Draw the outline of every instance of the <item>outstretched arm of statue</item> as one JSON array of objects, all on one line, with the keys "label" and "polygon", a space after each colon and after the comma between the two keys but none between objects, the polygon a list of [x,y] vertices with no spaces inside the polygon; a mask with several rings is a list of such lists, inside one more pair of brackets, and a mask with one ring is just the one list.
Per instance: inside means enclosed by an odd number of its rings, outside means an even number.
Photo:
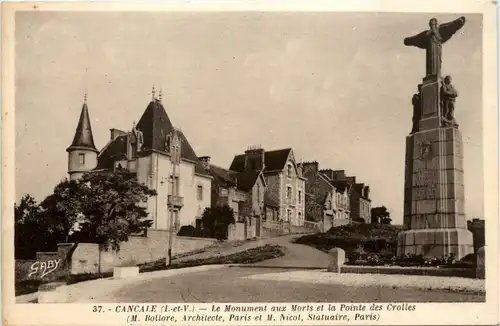
[{"label": "outstretched arm of statue", "polygon": [[442,43],[443,43],[449,40],[457,31],[463,27],[466,21],[465,17],[461,17],[451,22],[450,22],[442,24],[439,26],[439,32],[442,38]]},{"label": "outstretched arm of statue", "polygon": [[409,46],[415,46],[422,49],[426,49],[427,47],[429,37],[428,35],[428,31],[425,31],[411,37],[406,37],[404,40],[404,45]]}]

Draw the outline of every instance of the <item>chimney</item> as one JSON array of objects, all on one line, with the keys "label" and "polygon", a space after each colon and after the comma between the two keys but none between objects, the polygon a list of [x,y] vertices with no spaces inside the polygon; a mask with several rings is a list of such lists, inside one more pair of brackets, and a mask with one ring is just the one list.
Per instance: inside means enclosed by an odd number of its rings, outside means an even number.
[{"label": "chimney", "polygon": [[350,176],[352,177],[346,177],[346,181],[350,184],[356,184],[356,177],[354,176]]},{"label": "chimney", "polygon": [[257,171],[264,170],[265,166],[265,151],[259,146],[250,146],[245,152],[245,170],[255,170]]},{"label": "chimney", "polygon": [[333,179],[338,180],[345,180],[346,176],[345,174],[345,170],[335,170],[331,172],[333,173]]},{"label": "chimney", "polygon": [[205,170],[209,170],[210,168],[210,161],[211,157],[209,156],[203,156],[198,158],[201,162],[202,163]]},{"label": "chimney", "polygon": [[323,169],[318,171],[324,176],[331,180],[333,180],[332,177],[333,177],[333,173],[331,172],[334,172],[330,169]]},{"label": "chimney", "polygon": [[367,186],[365,188],[364,186],[363,195],[366,199],[369,199],[370,189],[370,188],[371,187]]},{"label": "chimney", "polygon": [[119,137],[120,136],[126,135],[127,133],[121,130],[120,130],[113,128],[111,129],[110,130],[110,140],[112,141]]},{"label": "chimney", "polygon": [[318,173],[319,168],[319,164],[317,161],[314,161],[310,162],[306,162],[302,163],[302,167],[303,173],[304,175],[310,172],[317,173]]}]

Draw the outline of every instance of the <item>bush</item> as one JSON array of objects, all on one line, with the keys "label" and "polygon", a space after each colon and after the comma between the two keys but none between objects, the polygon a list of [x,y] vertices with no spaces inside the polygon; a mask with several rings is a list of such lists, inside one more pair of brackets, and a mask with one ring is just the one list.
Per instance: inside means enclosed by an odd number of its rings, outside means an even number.
[{"label": "bush", "polygon": [[177,234],[177,236],[183,236],[192,237],[196,237],[196,228],[191,225],[184,225],[186,226],[182,226]]},{"label": "bush", "polygon": [[472,256],[468,255],[458,262],[454,260],[454,255],[452,254],[448,256],[440,258],[426,258],[422,255],[408,254],[401,256],[395,256],[391,254],[383,253],[379,254],[367,253],[369,254],[364,253],[360,254],[355,252],[348,256],[348,260],[345,264],[350,265],[373,266],[381,266],[385,265],[407,267],[429,267],[452,268],[476,268],[476,263]]},{"label": "bush", "polygon": [[306,235],[296,240],[296,243],[305,244],[326,252],[335,247],[343,248],[348,255],[353,253],[361,245],[366,252],[376,253],[389,252],[396,255],[397,241],[397,234],[403,229],[398,226],[374,224],[352,224],[331,228],[328,232],[310,235]]},{"label": "bush", "polygon": [[235,222],[233,209],[227,205],[222,206],[207,207],[203,213],[202,217],[203,235],[211,238],[215,238],[221,240],[227,239],[228,228],[229,224],[234,224]]}]

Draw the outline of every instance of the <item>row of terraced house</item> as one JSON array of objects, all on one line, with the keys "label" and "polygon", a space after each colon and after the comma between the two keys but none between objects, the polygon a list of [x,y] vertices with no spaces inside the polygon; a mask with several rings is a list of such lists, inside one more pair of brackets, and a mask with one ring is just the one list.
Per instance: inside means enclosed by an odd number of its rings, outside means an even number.
[{"label": "row of terraced house", "polygon": [[343,170],[320,169],[317,162],[299,163],[296,159],[292,148],[267,151],[259,147],[251,147],[234,157],[228,169],[212,164],[209,156],[197,156],[184,133],[179,131],[181,147],[181,158],[179,167],[175,173],[170,158],[170,141],[174,127],[161,101],[153,97],[140,119],[127,131],[112,128],[108,142],[99,150],[95,147],[87,102],[83,105],[73,141],[68,148],[68,172],[71,179],[77,179],[84,173],[91,171],[113,171],[117,169],[126,169],[137,176],[138,180],[156,191],[158,195],[149,199],[147,206],[154,230],[168,230],[170,226],[168,212],[174,211],[173,228],[177,231],[183,226],[199,227],[202,214],[207,207],[227,205],[233,209],[236,221],[244,225],[244,234],[235,234],[234,238],[247,238],[309,230],[325,231],[334,226],[363,221],[370,223],[370,204],[369,187],[356,181],[355,177],[347,176]]}]

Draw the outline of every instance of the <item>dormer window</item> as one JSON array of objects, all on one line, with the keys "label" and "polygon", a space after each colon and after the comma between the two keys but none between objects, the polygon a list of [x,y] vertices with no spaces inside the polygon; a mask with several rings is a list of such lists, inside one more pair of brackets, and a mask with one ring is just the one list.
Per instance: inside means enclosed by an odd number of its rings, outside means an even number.
[{"label": "dormer window", "polygon": [[289,164],[287,166],[287,177],[290,178],[292,177],[292,166],[293,165]]}]

